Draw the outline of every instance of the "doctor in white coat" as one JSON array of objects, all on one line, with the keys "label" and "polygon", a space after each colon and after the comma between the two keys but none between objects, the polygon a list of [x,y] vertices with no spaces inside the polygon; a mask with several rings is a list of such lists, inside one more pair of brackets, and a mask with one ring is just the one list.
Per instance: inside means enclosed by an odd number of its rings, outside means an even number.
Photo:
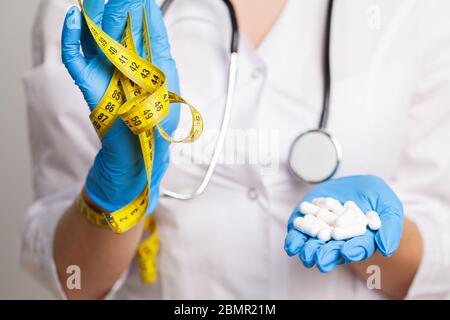
[{"label": "doctor in white coat", "polygon": [[[61,298],[192,299],[362,299],[445,297],[450,291],[450,64],[450,2],[443,0],[351,0],[335,2],[332,38],[332,91],[329,129],[341,142],[345,156],[336,177],[371,174],[382,178],[402,201],[404,216],[402,238],[397,251],[389,258],[376,253],[365,261],[337,266],[332,272],[322,273],[316,268],[305,268],[298,258],[288,256],[283,248],[288,221],[293,209],[311,188],[289,174],[287,160],[290,144],[300,132],[317,127],[323,91],[322,66],[323,41],[327,0],[256,0],[234,1],[241,27],[239,71],[233,112],[222,159],[204,195],[189,201],[180,201],[161,196],[154,214],[159,227],[161,249],[158,258],[159,279],[154,285],[146,285],[140,282],[134,251],[142,235],[142,224],[119,237],[90,224],[77,212],[74,201],[81,192],[88,198],[86,187],[92,174],[94,160],[102,145],[91,126],[85,100],[61,61],[61,30],[68,7],[76,3],[71,0],[47,0],[42,2],[35,26],[33,55],[34,67],[25,77],[34,172],[35,201],[28,211],[22,235],[21,263],[40,282]],[[173,57],[176,61],[183,97],[199,108],[205,120],[206,132],[190,149],[173,149],[170,167],[161,184],[180,190],[196,185],[204,172],[222,113],[225,96],[230,28],[226,9],[220,0],[176,1],[165,19]],[[82,290],[70,290],[66,285],[68,265],[81,266]],[[367,266],[373,263],[382,269],[381,289],[370,289],[366,284]],[[152,3],[151,23],[159,15]],[[109,0],[110,6],[123,0]]]}]

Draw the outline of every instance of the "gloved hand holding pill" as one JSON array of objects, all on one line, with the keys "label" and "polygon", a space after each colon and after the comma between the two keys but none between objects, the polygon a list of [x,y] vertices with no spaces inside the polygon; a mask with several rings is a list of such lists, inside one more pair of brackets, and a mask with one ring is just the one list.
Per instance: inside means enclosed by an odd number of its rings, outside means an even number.
[{"label": "gloved hand holding pill", "polygon": [[299,255],[300,259],[306,267],[310,268],[316,265],[321,272],[331,272],[337,265],[365,260],[374,254],[377,248],[385,256],[390,256],[398,248],[401,238],[403,223],[403,207],[399,199],[388,185],[381,178],[370,176],[353,176],[334,179],[318,185],[306,195],[295,209],[288,222],[288,231],[285,242],[285,250],[289,256]]}]

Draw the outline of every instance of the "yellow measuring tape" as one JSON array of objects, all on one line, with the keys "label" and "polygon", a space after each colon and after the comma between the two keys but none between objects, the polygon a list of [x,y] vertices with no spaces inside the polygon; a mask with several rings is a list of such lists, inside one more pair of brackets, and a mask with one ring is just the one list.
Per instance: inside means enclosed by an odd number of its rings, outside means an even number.
[{"label": "yellow measuring tape", "polygon": [[[175,93],[168,91],[165,74],[152,63],[152,59],[149,32],[146,12],[143,7],[143,41],[146,59],[140,57],[136,50],[132,34],[132,28],[130,15],[128,15],[127,23],[121,43],[114,40],[96,25],[85,12],[82,2],[78,0],[81,9],[87,25],[95,41],[107,58],[116,68],[106,92],[98,104],[90,114],[90,119],[97,133],[101,139],[113,125],[119,116],[133,133],[138,135],[147,175],[147,183],[143,191],[134,200],[124,207],[114,212],[100,214],[91,208],[80,195],[76,203],[80,212],[92,223],[98,226],[111,229],[114,233],[122,233],[128,231],[142,220],[148,208],[155,142],[155,128],[159,131],[160,135],[169,142],[178,143],[194,142],[203,132],[203,121],[199,112],[191,105]],[[144,229],[150,236],[143,240],[138,247],[138,255],[142,281],[146,283],[154,283],[157,277],[156,264],[156,257],[159,250],[158,232],[156,222],[152,215],[146,219]],[[188,106],[192,114],[192,127],[186,138],[179,140],[175,140],[164,130],[160,124],[163,119],[168,116],[171,103],[181,103]]]}]

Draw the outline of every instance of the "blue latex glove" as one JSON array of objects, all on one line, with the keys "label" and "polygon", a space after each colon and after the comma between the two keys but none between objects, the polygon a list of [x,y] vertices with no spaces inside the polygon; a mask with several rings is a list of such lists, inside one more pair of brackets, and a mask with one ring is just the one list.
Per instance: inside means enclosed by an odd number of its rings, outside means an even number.
[{"label": "blue latex glove", "polygon": [[294,228],[293,222],[298,216],[302,216],[297,206],[290,218],[288,224],[288,231],[285,241],[285,250],[289,256],[299,255],[300,259],[306,267],[311,268],[316,264],[321,272],[331,272],[337,265],[364,260],[371,256],[377,248],[384,256],[390,256],[398,248],[401,238],[403,223],[403,206],[399,199],[387,184],[380,178],[368,175],[369,176],[352,176],[330,180],[313,188],[302,200],[311,202],[314,198],[325,197],[332,197],[343,203],[350,200],[354,201],[364,212],[371,210],[378,212],[383,225],[378,231],[374,232],[368,229],[365,235],[360,236],[344,241],[338,241],[332,240],[326,243],[315,238],[311,238]]},{"label": "blue latex glove", "polygon": [[[114,211],[126,205],[142,192],[147,180],[144,163],[140,148],[138,137],[129,130],[122,120],[118,119],[115,124],[105,136],[102,141],[102,146],[88,175],[86,182],[86,192],[91,199],[102,208],[108,211]],[[153,63],[166,73],[169,90],[178,93],[179,89],[178,75],[175,63],[171,55],[167,34],[161,12],[154,0],[109,0],[105,6],[105,0],[84,0],[84,8],[91,19],[116,41],[120,41],[126,25],[127,13],[131,13],[134,38],[138,52],[143,55],[142,27],[143,19],[143,5],[147,11],[151,42]],[[73,6],[67,13],[62,34],[62,60],[76,84],[81,90],[88,105],[91,110],[97,105],[104,94],[110,82],[114,68],[97,46],[93,40],[78,8]],[[159,184],[169,164],[169,143],[160,136],[156,130],[155,155],[154,159],[149,208],[147,214],[153,212],[157,206],[159,195]],[[162,123],[163,128],[171,135],[176,128],[179,120],[179,105],[171,105],[171,111],[169,115]]]}]

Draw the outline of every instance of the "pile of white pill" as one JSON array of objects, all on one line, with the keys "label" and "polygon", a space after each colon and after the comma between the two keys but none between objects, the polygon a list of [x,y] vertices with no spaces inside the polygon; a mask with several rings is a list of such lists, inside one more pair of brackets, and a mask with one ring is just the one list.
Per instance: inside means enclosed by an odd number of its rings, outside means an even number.
[{"label": "pile of white pill", "polygon": [[368,226],[373,231],[378,230],[381,226],[381,221],[377,212],[373,211],[369,211],[365,214],[353,201],[347,201],[343,206],[339,200],[332,198],[316,198],[311,202],[302,202],[299,207],[300,212],[304,214],[304,217],[297,217],[294,221],[294,227],[301,232],[310,236],[326,242],[332,239],[337,240],[344,240],[365,234]]}]

